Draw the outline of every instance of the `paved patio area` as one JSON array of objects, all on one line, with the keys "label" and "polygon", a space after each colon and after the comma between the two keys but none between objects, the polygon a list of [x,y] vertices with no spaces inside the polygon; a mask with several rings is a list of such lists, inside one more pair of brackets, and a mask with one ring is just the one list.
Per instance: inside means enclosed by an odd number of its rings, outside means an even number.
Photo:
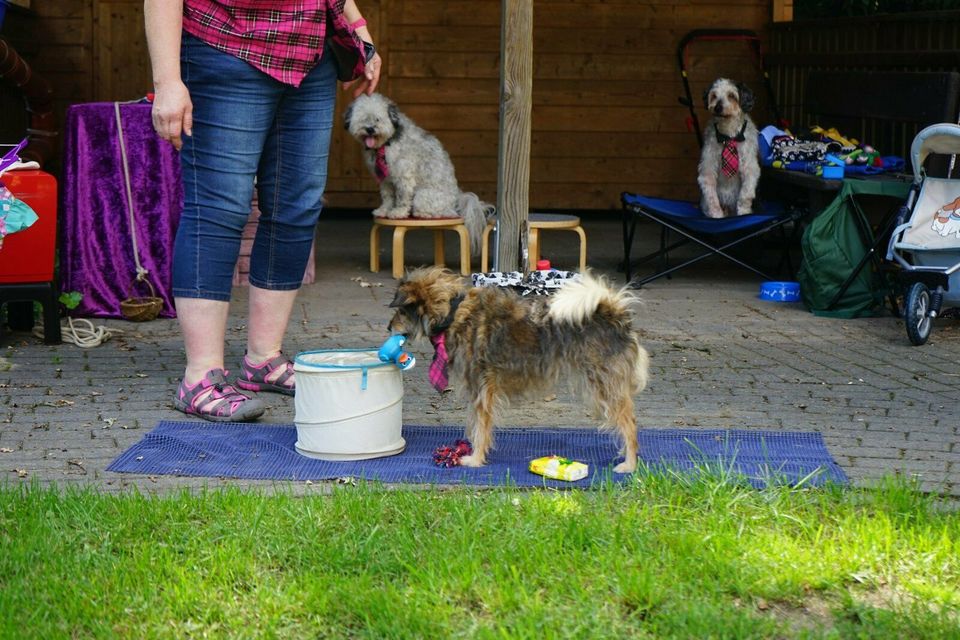
[{"label": "paved patio area", "polygon": [[[699,269],[656,281],[642,290],[638,326],[652,358],[651,385],[636,401],[641,426],[821,431],[832,454],[856,484],[868,484],[888,473],[916,477],[924,489],[960,496],[960,324],[950,319],[938,320],[927,346],[910,346],[901,321],[891,316],[842,321],[815,317],[800,305],[760,301],[757,278],[711,261]],[[164,419],[182,419],[170,404],[184,362],[176,321],[160,320],[139,324],[115,320],[96,321],[123,332],[99,347],[49,346],[26,334],[7,334],[0,346],[0,481],[66,485],[94,485],[110,492],[133,486],[145,491],[228,485],[272,487],[274,483],[205,478],[148,477],[105,472],[110,461]],[[288,331],[287,352],[326,348],[376,347],[383,341],[393,287],[387,254],[380,274],[368,270],[368,216],[323,218],[318,231],[317,283],[305,287]],[[454,397],[438,395],[426,380],[427,367],[419,365],[405,374],[404,421],[418,424],[463,425],[464,409]],[[595,424],[575,400],[563,394],[540,404],[513,407],[504,417],[504,425],[589,426]],[[622,283],[616,268],[622,249],[618,216],[584,215],[590,266]],[[577,256],[573,233],[544,233],[542,252],[560,268],[574,265]],[[243,353],[245,289],[237,288],[229,328],[228,362],[237,362]],[[270,408],[265,422],[293,423],[293,400],[265,393]],[[408,264],[423,264],[433,259],[428,235],[409,234]],[[412,345],[421,363],[430,361],[430,345]],[[323,490],[323,483],[298,486],[303,491]],[[447,258],[453,266],[457,254],[451,239]]]}]

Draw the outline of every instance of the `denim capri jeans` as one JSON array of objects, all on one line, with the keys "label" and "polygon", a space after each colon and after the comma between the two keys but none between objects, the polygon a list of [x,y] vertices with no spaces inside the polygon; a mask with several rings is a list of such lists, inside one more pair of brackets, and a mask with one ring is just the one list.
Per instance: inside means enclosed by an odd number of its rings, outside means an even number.
[{"label": "denim capri jeans", "polygon": [[249,284],[265,289],[290,291],[300,288],[315,233],[326,182],[330,140],[336,95],[336,72],[330,56],[325,56],[297,88],[281,83],[251,65],[184,32],[181,50],[181,73],[193,103],[193,136],[185,136],[181,153],[184,206],[174,242],[173,296],[229,301],[242,233],[250,214],[255,179],[261,213],[250,259]]}]

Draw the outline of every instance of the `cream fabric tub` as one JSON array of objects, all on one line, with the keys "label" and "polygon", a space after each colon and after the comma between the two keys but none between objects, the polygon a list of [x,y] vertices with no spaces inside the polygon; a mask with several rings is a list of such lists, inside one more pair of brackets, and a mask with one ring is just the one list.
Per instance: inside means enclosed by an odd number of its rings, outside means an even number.
[{"label": "cream fabric tub", "polygon": [[380,362],[376,350],[318,350],[299,353],[294,360],[294,370],[296,374],[295,421],[298,439],[295,447],[301,455],[326,460],[355,460],[390,456],[402,452],[407,444],[401,435],[403,386],[402,373],[392,362]]}]

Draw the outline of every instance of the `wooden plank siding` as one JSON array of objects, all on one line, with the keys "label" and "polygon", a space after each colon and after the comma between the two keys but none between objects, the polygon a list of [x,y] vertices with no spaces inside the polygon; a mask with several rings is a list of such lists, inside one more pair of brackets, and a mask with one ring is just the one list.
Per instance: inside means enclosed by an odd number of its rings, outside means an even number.
[{"label": "wooden plank siding", "polygon": [[[72,102],[85,102],[93,98],[93,18],[90,0],[33,1],[29,12],[13,7],[9,7],[1,34],[30,65],[34,72],[39,74],[53,86],[58,121],[62,122],[66,105]],[[3,112],[0,116],[6,118],[13,114]]]},{"label": "wooden plank siding", "polygon": [[[769,0],[728,2],[702,0],[614,1],[534,0],[533,7],[533,94],[530,199],[531,209],[619,209],[619,193],[626,189],[664,196],[695,197],[697,152],[696,138],[686,130],[684,108],[677,103],[682,89],[676,58],[676,45],[684,34],[695,28],[748,28],[762,31],[769,22],[772,10]],[[385,90],[409,116],[439,137],[451,154],[462,187],[492,202],[496,198],[500,9],[499,0],[390,0],[385,37],[389,44]],[[367,206],[377,203],[361,193],[350,196]]]},{"label": "wooden plank siding", "polygon": [[[700,28],[750,28],[763,34],[772,17],[772,0],[533,0],[533,74],[530,201],[531,209],[618,209],[620,191],[633,190],[659,196],[695,198],[698,144],[685,125],[686,111],[677,101],[683,90],[676,60],[676,45],[686,32]],[[462,189],[475,191],[489,203],[496,200],[501,0],[358,0],[386,64],[382,88],[408,115],[439,138],[451,153]],[[55,86],[60,116],[69,102],[135,99],[150,90],[150,73],[143,32],[142,0],[54,0],[34,2],[31,16],[9,15],[3,33],[35,68]],[[337,125],[333,135],[327,196],[328,206],[373,208],[379,201],[376,184],[363,165],[359,146]],[[721,46],[700,60],[702,79],[750,63]],[[337,118],[349,100],[348,94],[341,94]]]}]

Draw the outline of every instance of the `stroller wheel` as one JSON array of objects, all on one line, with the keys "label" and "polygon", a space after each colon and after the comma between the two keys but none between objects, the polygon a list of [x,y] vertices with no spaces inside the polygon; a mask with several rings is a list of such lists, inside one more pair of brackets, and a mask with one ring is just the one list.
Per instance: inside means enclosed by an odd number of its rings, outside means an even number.
[{"label": "stroller wheel", "polygon": [[924,344],[929,337],[932,327],[932,319],[929,314],[931,309],[931,297],[930,292],[924,284],[918,282],[910,286],[906,297],[904,315],[906,329],[908,337],[913,345],[919,346]]}]

